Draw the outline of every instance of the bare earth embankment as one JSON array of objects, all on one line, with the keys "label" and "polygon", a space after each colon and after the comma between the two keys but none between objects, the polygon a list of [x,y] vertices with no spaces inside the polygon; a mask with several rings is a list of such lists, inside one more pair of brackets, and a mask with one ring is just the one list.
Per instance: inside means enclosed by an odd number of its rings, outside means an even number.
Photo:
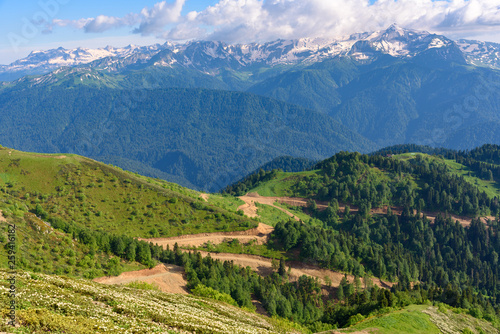
[{"label": "bare earth embankment", "polygon": [[167,264],[160,264],[153,268],[121,273],[119,276],[103,277],[96,278],[92,281],[105,284],[127,284],[136,281],[141,281],[158,286],[161,291],[171,293],[184,294],[188,293],[186,288],[187,282],[183,276],[184,272],[184,268],[175,265]]},{"label": "bare earth embankment", "polygon": [[259,227],[245,231],[228,232],[206,233],[178,236],[179,237],[160,238],[138,239],[145,241],[154,243],[164,247],[165,249],[168,244],[171,250],[176,242],[179,247],[190,246],[200,247],[209,241],[213,244],[219,244],[226,240],[237,239],[242,243],[247,243],[252,240],[256,240],[256,244],[263,244],[267,242],[271,233],[274,231],[273,227],[259,222]]}]

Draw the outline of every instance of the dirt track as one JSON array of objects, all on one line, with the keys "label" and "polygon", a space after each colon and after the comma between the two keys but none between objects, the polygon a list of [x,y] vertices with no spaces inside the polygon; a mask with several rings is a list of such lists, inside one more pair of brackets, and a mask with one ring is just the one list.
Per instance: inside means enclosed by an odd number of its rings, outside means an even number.
[{"label": "dirt track", "polygon": [[[255,193],[248,193],[247,195],[239,197],[241,199],[246,203],[237,209],[242,209],[249,217],[253,217],[257,216],[257,208],[254,202],[270,205],[281,210],[297,220],[300,220],[298,218],[288,211],[273,204],[276,202],[282,203],[294,206],[306,207],[309,200],[304,198],[280,197],[265,197]],[[455,221],[459,221],[460,224],[465,227],[470,225],[472,219],[469,217],[453,215],[447,215]],[[370,214],[387,214],[388,206],[383,206],[383,207],[371,209]],[[433,223],[439,213],[440,212],[434,212],[424,211],[423,214]],[[325,210],[328,206],[327,202],[316,201],[316,205],[319,210]],[[391,207],[392,212],[397,215],[402,215],[402,208],[398,207]],[[496,218],[492,216],[485,216],[480,218],[485,224],[489,218],[489,220],[493,220]],[[349,205],[350,211],[355,212],[359,211],[359,208],[355,206]],[[343,213],[347,205],[343,203],[339,203],[339,208]]]},{"label": "dirt track", "polygon": [[[289,204],[296,206],[306,206],[306,202],[304,202],[304,205],[292,204],[294,199],[292,199],[285,197],[265,197],[261,196],[256,193],[250,193],[244,196],[240,196],[239,199],[243,200],[246,203],[237,208],[242,211],[249,217],[258,217],[257,213],[258,209],[255,204],[257,201],[257,203],[269,205],[282,211],[294,219],[299,221],[300,219],[287,210],[277,206],[273,203],[276,201]],[[301,198],[297,200],[302,200]]]},{"label": "dirt track", "polygon": [[123,273],[118,276],[96,278],[92,281],[105,284],[127,284],[136,281],[141,281],[158,286],[161,291],[171,293],[188,294],[186,286],[187,282],[183,277],[184,269],[181,267],[173,265],[160,264],[152,269],[145,269],[136,271],[126,272]]},{"label": "dirt track", "polygon": [[[218,259],[222,261],[232,261],[236,264],[244,267],[248,266],[262,276],[268,275],[273,271],[271,259],[253,255],[226,253],[210,253],[210,256],[214,259]],[[286,262],[287,269],[290,265],[292,269],[290,274],[292,279],[298,279],[299,276],[305,275],[318,278],[322,284],[325,284],[325,277],[329,277],[332,283],[332,287],[338,287],[344,275],[343,273],[331,271],[332,270],[322,269],[316,266],[304,264],[300,262],[293,261]],[[387,288],[392,286],[392,283],[382,281],[377,278],[373,278],[373,283],[381,287]],[[355,277],[351,275],[347,275],[348,281],[353,282]],[[208,252],[200,252],[204,257],[208,255]]]},{"label": "dirt track", "polygon": [[[215,244],[226,239],[238,239],[242,242],[246,242],[255,239],[262,243],[266,242],[274,229],[270,226],[260,223],[257,228],[246,231],[238,232],[208,233],[192,235],[187,235],[170,238],[163,238],[141,239],[161,246],[165,249],[168,244],[171,250],[176,241],[180,247],[185,246],[200,246],[209,241]],[[253,255],[225,253],[210,253],[210,257],[224,261],[232,261],[236,264],[244,267],[248,266],[258,273],[263,276],[269,275],[272,271],[272,260],[268,258]],[[325,277],[328,276],[332,282],[332,287],[338,287],[344,274],[320,268],[316,266],[303,264],[303,263],[290,261],[285,264],[292,267],[291,276],[295,278],[305,275],[316,277],[324,284]],[[383,287],[390,287],[392,283],[383,282],[378,279],[373,279],[374,284]],[[348,279],[352,282],[355,277],[348,275]],[[203,256],[207,256],[209,252],[200,252]]]},{"label": "dirt track", "polygon": [[[208,241],[216,244],[228,239],[237,239],[244,243],[255,240],[260,244],[265,243],[274,229],[270,226],[260,223],[258,227],[247,231],[214,233],[206,233],[168,238],[162,238],[140,239],[160,245],[165,248],[168,244],[171,249],[176,242],[180,246],[201,246]],[[100,278],[94,280],[106,284],[124,284],[135,280],[139,280],[157,284],[164,292],[185,293],[186,282],[182,276],[182,268],[168,265],[163,268],[159,265],[153,269],[124,273],[118,277]],[[253,193],[239,197],[246,203],[238,208],[249,216],[257,216],[256,202],[276,207],[295,219],[300,220],[288,211],[273,205],[275,201],[295,206],[307,206],[307,199],[301,198],[277,197],[264,197]],[[248,266],[262,276],[268,275],[273,271],[271,259],[253,255],[221,253],[210,253],[210,257],[224,261],[233,261],[233,263],[244,267]],[[303,275],[317,278],[325,285],[325,277],[329,277],[334,288],[339,286],[344,274],[297,262],[290,261],[285,264],[292,269],[290,274],[293,280]],[[470,224],[471,219],[466,217],[450,216],[453,220],[458,220],[462,225],[466,226]],[[373,278],[373,283],[380,287],[389,288],[392,283]],[[371,209],[371,214],[387,214],[388,206],[380,208]],[[437,213],[426,212],[424,213],[432,222],[435,218]],[[328,204],[324,202],[317,202],[318,210],[324,210]],[[396,207],[390,208],[394,214],[401,215],[401,209]],[[353,282],[354,278],[352,275],[347,275],[348,281]],[[350,205],[350,211],[356,212],[358,208]],[[345,205],[340,204],[340,209],[345,211]],[[200,252],[204,256],[208,256],[208,252]]]},{"label": "dirt track", "polygon": [[187,246],[193,246],[198,247],[203,245],[209,241],[213,244],[219,244],[226,240],[237,239],[243,243],[247,243],[252,240],[256,240],[256,244],[263,244],[267,242],[270,235],[273,232],[274,228],[268,225],[261,223],[257,226],[259,227],[245,231],[230,232],[212,233],[205,233],[166,238],[161,238],[139,239],[142,240],[163,246],[165,249],[168,244],[171,250],[176,242],[180,247]]},{"label": "dirt track", "polygon": [[[43,154],[36,154],[36,156],[41,157],[59,159],[65,159],[66,157],[65,155],[61,155],[55,156],[57,155]],[[15,151],[16,155],[30,156],[33,154],[25,152],[21,151]],[[8,153],[10,157],[13,151],[11,149]]]}]

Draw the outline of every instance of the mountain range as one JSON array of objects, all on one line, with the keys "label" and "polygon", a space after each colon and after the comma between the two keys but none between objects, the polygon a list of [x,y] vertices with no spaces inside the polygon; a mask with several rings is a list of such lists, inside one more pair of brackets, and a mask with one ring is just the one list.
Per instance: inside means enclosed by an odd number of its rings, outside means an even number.
[{"label": "mountain range", "polygon": [[316,38],[305,38],[294,40],[278,40],[270,42],[232,45],[221,42],[193,41],[182,44],[167,42],[163,45],[139,46],[131,45],[121,48],[109,47],[94,49],[81,48],[71,49],[58,48],[45,51],[33,51],[26,57],[10,64],[0,66],[0,81],[11,81],[27,75],[34,75],[47,73],[62,67],[71,67],[85,65],[89,67],[111,71],[132,65],[145,64],[159,66],[173,66],[174,64],[203,71],[212,71],[228,66],[234,69],[249,68],[267,65],[292,65],[312,63],[341,56],[351,56],[358,60],[370,60],[375,52],[402,58],[411,58],[426,50],[444,48],[452,46],[458,47],[469,64],[500,69],[500,44],[464,39],[453,41],[443,36],[414,30],[404,29],[395,24],[383,31],[359,33],[334,39]]},{"label": "mountain range", "polygon": [[385,30],[356,34],[336,39],[311,38],[236,45],[206,41],[136,47],[39,51],[0,69],[0,96],[3,127],[0,132],[1,144],[18,149],[48,153],[65,152],[81,154],[152,176],[168,179],[194,188],[216,191],[239,179],[272,159],[285,155],[316,160],[328,157],[341,150],[368,152],[390,145],[412,143],[459,149],[469,149],[487,143],[500,143],[500,65],[498,44],[467,40],[453,41],[444,36],[392,26]]}]

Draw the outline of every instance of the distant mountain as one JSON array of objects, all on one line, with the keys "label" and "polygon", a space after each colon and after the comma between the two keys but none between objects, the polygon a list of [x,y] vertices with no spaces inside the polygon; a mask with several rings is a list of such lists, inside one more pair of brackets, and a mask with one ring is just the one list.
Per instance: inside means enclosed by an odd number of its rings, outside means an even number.
[{"label": "distant mountain", "polygon": [[72,67],[93,62],[99,59],[113,57],[120,58],[124,60],[132,58],[136,59],[147,58],[156,53],[161,49],[169,45],[168,43],[163,46],[158,44],[154,45],[141,47],[132,45],[122,48],[117,48],[109,46],[97,49],[80,48],[72,49],[65,49],[61,47],[45,51],[33,51],[27,57],[17,60],[9,65],[0,65],[0,81],[9,81],[17,79],[26,75],[34,75],[47,73],[62,67]]},{"label": "distant mountain", "polygon": [[196,89],[161,89],[149,90],[99,89],[82,87],[78,89],[53,86],[11,91],[7,90],[0,93],[0,111],[3,125],[0,129],[0,142],[5,146],[37,152],[61,152],[82,154],[103,161],[200,189],[216,191],[241,178],[265,163],[279,156],[288,155],[319,160],[343,149],[367,152],[375,148],[372,143],[341,125],[327,115],[271,99],[247,93]]},{"label": "distant mountain", "polygon": [[467,149],[487,143],[500,143],[499,131],[500,103],[500,72],[486,67],[472,67],[467,64],[459,48],[453,44],[437,49],[429,49],[412,58],[402,59],[382,54],[370,63],[362,63],[348,57],[325,60],[303,68],[292,69],[257,83],[247,90],[253,93],[271,97],[328,114],[341,123],[381,146],[385,146],[406,143],[413,143],[459,149]]},{"label": "distant mountain", "polygon": [[455,42],[443,36],[394,26],[382,31],[356,34],[336,39],[317,39],[282,40],[261,44],[230,45],[219,42],[197,41],[181,44],[168,43],[146,47],[65,50],[59,49],[32,53],[29,57],[2,68],[0,75],[11,76],[41,72],[46,74],[24,76],[11,81],[0,82],[0,97],[3,128],[0,132],[0,142],[17,149],[44,152],[72,152],[89,156],[155,177],[164,178],[187,186],[214,191],[234,182],[274,158],[285,155],[310,159],[320,159],[342,150],[358,150],[366,152],[386,146],[409,143],[457,149],[469,149],[487,143],[500,144],[500,71],[496,69],[499,48],[496,44],[471,41]]},{"label": "distant mountain", "polygon": [[468,63],[500,68],[499,44],[468,40],[453,41],[443,36],[421,31],[411,30],[392,25],[386,30],[353,34],[335,39],[315,38],[305,38],[294,40],[278,40],[261,44],[257,43],[231,45],[221,42],[197,41],[180,44],[167,43],[141,47],[132,45],[122,48],[109,47],[97,49],[88,49],[84,48],[68,49],[61,48],[44,51],[34,51],[29,55],[10,64],[0,66],[0,81],[12,81],[27,75],[38,75],[47,73],[63,67],[83,66],[108,72],[116,72],[141,66],[173,67],[177,66],[192,69],[213,75],[221,75],[224,70],[243,70],[255,73],[256,68],[309,64],[341,56],[350,56],[359,61],[369,61],[381,54],[385,54],[400,58],[410,58],[428,50],[458,46]]},{"label": "distant mountain", "polygon": [[500,69],[500,44],[496,43],[478,41],[474,40],[468,40],[462,39],[455,42],[466,56],[469,63],[478,66],[487,66],[493,68]]}]

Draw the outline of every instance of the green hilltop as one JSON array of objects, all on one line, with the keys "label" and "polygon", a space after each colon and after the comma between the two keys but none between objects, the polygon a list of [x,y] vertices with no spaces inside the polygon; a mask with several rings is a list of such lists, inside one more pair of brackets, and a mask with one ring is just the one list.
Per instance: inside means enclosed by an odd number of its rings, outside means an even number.
[{"label": "green hilltop", "polygon": [[[255,222],[202,200],[198,192],[156,179],[148,178],[86,158],[74,155],[45,155],[26,153],[5,148],[0,150],[0,189],[3,197],[16,201],[21,201],[31,210],[43,219],[70,221],[79,226],[83,226],[95,231],[124,234],[133,237],[143,237],[160,236],[164,237],[205,232],[244,230],[256,226]],[[4,214],[10,215],[10,210],[6,210]]]},{"label": "green hilltop", "polygon": [[[89,278],[152,266],[157,262],[149,253],[149,247],[138,247],[143,243],[131,242],[136,238],[165,237],[197,233],[246,230],[257,226],[257,222],[237,213],[238,200],[212,194],[208,202],[201,198],[201,193],[160,180],[145,177],[77,155],[55,155],[28,153],[0,147],[0,207],[3,219],[0,223],[4,228],[0,236],[2,242],[8,242],[6,231],[7,221],[17,225],[18,267],[37,272],[62,274]],[[7,249],[0,249],[2,267],[7,267]],[[124,251],[133,251],[134,255],[125,256]],[[121,256],[123,260],[117,261],[112,254]]]}]

